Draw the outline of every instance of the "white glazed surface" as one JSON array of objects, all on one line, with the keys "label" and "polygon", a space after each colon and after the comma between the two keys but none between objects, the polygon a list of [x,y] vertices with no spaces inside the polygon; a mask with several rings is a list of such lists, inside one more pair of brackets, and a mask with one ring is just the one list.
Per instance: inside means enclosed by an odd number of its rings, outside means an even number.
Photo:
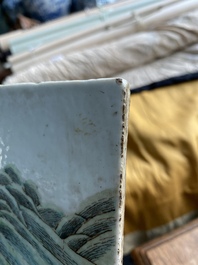
[{"label": "white glazed surface", "polygon": [[50,201],[64,209],[66,213],[74,212],[77,208],[79,204],[79,199],[82,200],[104,189],[112,188],[116,188],[118,185],[120,170],[120,143],[121,135],[122,107],[123,103],[122,98],[123,89],[117,89],[117,85],[114,79],[106,81],[102,80],[99,82],[91,81],[87,82],[45,83],[38,85],[33,84],[25,85],[6,86],[1,88],[0,93],[0,98],[1,102],[0,107],[0,167],[10,163],[16,164],[25,179],[31,178],[37,183],[40,193],[42,190],[42,197],[43,201]]},{"label": "white glazed surface", "polygon": [[[122,263],[122,241],[124,210],[125,176],[127,129],[129,101],[129,84],[124,80],[118,79],[107,79],[83,81],[57,82],[37,84],[24,84],[2,86],[0,90],[0,167],[2,168],[8,164],[14,164],[20,171],[24,181],[30,179],[38,186],[38,192],[41,196],[41,205],[52,204],[63,210],[68,225],[68,218],[78,218],[82,215],[86,222],[81,226],[82,232],[95,228],[96,237],[90,239],[77,251],[72,251],[67,242],[62,254],[69,255],[72,260],[70,264],[91,264],[102,265],[106,264],[113,265]],[[74,229],[74,236],[81,236],[81,230],[75,230],[76,222],[69,225],[70,229]],[[53,231],[54,237],[62,244],[59,237]],[[39,221],[33,212],[33,220]],[[23,214],[28,211],[21,207]],[[100,226],[102,234],[97,232]],[[10,192],[11,187],[6,187]],[[67,236],[66,240],[71,240]]]}]

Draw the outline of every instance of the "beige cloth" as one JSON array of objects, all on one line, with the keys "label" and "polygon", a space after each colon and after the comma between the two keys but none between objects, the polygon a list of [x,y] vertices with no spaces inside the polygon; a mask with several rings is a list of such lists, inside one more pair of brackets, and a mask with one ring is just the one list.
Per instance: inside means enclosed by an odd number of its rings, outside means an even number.
[{"label": "beige cloth", "polygon": [[6,83],[34,82],[68,80],[74,80],[100,78],[115,76],[122,72],[139,67],[152,62],[157,59],[166,57],[173,53],[197,42],[198,40],[198,10],[186,14],[172,21],[171,21],[151,32],[145,32],[126,37],[118,41],[107,44],[77,53],[70,54],[66,56],[51,61],[39,64],[27,70],[13,76],[7,79]]},{"label": "beige cloth", "polygon": [[42,41],[36,40],[40,47],[31,39],[29,41],[29,47],[35,46],[35,48],[26,51],[27,47],[27,41],[19,43],[21,52],[23,46],[24,51],[13,55],[8,58],[10,63],[11,63],[13,72],[16,73],[25,69],[42,61],[47,61],[56,56],[62,54],[68,54],[77,51],[77,52],[99,45],[117,40],[140,31],[148,31],[149,29],[153,29],[169,20],[187,12],[186,9],[193,10],[198,8],[198,2],[195,0],[182,1],[183,5],[177,0],[166,0],[164,1],[160,1],[148,7],[141,8],[133,13],[130,7],[120,16],[116,18],[104,18],[99,24],[93,21],[90,25],[83,25],[83,20],[79,30],[76,31],[75,28],[60,38],[46,44],[42,45]]},{"label": "beige cloth", "polygon": [[198,44],[195,44],[180,52],[178,52],[170,56],[157,60],[153,62],[134,69],[128,70],[117,75],[127,80],[131,85],[131,89],[143,86],[151,83],[156,82],[177,76],[183,75],[194,72],[198,71]]}]

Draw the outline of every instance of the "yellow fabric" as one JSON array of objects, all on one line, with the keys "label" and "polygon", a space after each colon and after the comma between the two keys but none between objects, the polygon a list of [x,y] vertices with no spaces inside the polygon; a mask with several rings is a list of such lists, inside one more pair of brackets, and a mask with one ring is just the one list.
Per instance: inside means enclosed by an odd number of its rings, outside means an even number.
[{"label": "yellow fabric", "polygon": [[137,231],[148,230],[166,224],[183,215],[198,209],[198,80],[184,83],[137,94],[131,96],[127,163],[126,196],[125,223],[125,235]]}]

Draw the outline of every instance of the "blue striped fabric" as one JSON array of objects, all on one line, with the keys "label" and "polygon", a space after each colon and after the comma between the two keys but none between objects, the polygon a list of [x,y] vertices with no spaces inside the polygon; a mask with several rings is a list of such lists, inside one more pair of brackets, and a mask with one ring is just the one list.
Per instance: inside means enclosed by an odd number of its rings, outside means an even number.
[{"label": "blue striped fabric", "polygon": [[68,14],[71,2],[71,0],[33,0],[35,1],[29,0],[4,0],[2,4],[3,8],[10,18],[14,21],[15,21],[18,13],[23,14],[29,17],[37,20],[41,22],[43,22],[57,18]]}]

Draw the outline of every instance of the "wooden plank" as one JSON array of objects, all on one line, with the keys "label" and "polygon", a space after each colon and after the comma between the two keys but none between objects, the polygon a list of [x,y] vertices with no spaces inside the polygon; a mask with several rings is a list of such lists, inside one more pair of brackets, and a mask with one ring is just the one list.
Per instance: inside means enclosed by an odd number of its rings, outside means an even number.
[{"label": "wooden plank", "polygon": [[180,228],[175,230],[167,235],[161,237],[151,241],[137,248],[132,251],[132,255],[137,265],[194,265],[198,264],[198,250],[197,252],[198,244],[198,219],[197,219]]}]

